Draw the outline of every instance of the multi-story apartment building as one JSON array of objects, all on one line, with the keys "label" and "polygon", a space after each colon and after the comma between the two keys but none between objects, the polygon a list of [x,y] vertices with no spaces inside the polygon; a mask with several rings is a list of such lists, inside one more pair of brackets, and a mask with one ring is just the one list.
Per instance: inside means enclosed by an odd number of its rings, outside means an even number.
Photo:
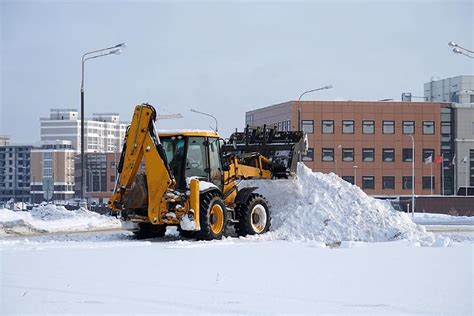
[{"label": "multi-story apartment building", "polygon": [[[91,202],[102,203],[106,203],[112,194],[115,184],[116,171],[118,162],[120,159],[120,153],[86,153],[85,157],[86,175],[85,181],[86,183],[86,188],[85,197]],[[76,158],[75,169],[75,190],[79,198],[81,188],[81,169],[80,160]]]},{"label": "multi-story apartment building", "polygon": [[8,145],[10,141],[10,137],[5,135],[0,135],[0,146],[4,146]]},{"label": "multi-story apartment building", "polygon": [[[127,123],[120,122],[118,113],[94,113],[92,119],[86,119],[84,123],[85,134],[85,152],[120,152],[122,147],[127,125]],[[49,118],[40,118],[41,132],[41,141],[67,140],[71,141],[73,149],[79,152],[81,147],[81,124],[80,117],[77,110],[73,109],[51,109]]]},{"label": "multi-story apartment building", "polygon": [[63,140],[57,140],[55,141],[47,140],[42,143],[41,148],[35,148],[31,150],[31,194],[32,202],[36,203],[44,201],[59,200],[66,200],[74,197],[74,159],[75,151],[72,147],[71,141]]},{"label": "multi-story apartment building", "polygon": [[[253,126],[274,125],[280,130],[304,130],[308,134],[309,146],[308,155],[302,158],[306,165],[316,171],[335,172],[347,181],[356,184],[370,195],[411,195],[412,183],[415,183],[415,194],[454,194],[452,162],[454,142],[453,135],[453,118],[452,109],[449,103],[433,102],[409,102],[325,101],[291,101],[251,111],[246,113],[246,123]],[[444,172],[441,172],[441,164],[427,164],[424,160],[430,156],[434,159],[441,154],[444,158]],[[412,178],[412,164],[413,158],[415,163],[415,179]],[[412,151],[412,136],[416,150]]]},{"label": "multi-story apartment building", "polygon": [[0,201],[7,201],[11,199],[17,202],[21,201],[26,202],[30,202],[30,166],[32,145],[17,145],[13,144],[9,145],[7,141],[0,146]]}]

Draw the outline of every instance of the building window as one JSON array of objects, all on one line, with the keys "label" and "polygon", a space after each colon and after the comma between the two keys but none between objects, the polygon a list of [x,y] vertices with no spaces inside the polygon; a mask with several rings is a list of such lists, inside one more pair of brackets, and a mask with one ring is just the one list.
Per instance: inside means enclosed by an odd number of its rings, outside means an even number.
[{"label": "building window", "polygon": [[402,179],[402,188],[405,189],[412,189],[412,176],[403,176]]},{"label": "building window", "polygon": [[332,148],[322,148],[322,161],[325,162],[330,161],[334,161],[334,149]]},{"label": "building window", "polygon": [[308,134],[313,134],[314,132],[314,121],[312,120],[302,120],[301,123],[302,127],[302,131],[306,132]]},{"label": "building window", "polygon": [[362,188],[365,189],[374,189],[374,176],[363,176],[362,179]]},{"label": "building window", "polygon": [[334,132],[334,121],[332,120],[323,120],[322,123],[322,133],[325,134],[333,134]]},{"label": "building window", "polygon": [[352,120],[343,120],[342,123],[342,133],[345,134],[353,134],[354,132],[354,121]]},{"label": "building window", "polygon": [[444,134],[451,134],[451,123],[449,122],[441,122],[441,133]]},{"label": "building window", "polygon": [[354,184],[354,176],[342,176],[342,179],[351,184]]},{"label": "building window", "polygon": [[403,121],[403,134],[414,134],[415,132],[415,122],[413,121]]},{"label": "building window", "polygon": [[423,134],[434,134],[435,132],[435,126],[433,121],[423,121]]},{"label": "building window", "polygon": [[382,189],[395,189],[395,177],[393,176],[383,176],[382,179]]},{"label": "building window", "polygon": [[116,176],[112,175],[110,177],[110,182],[115,182],[115,177]]},{"label": "building window", "polygon": [[413,160],[413,153],[412,148],[404,148],[403,151],[403,162],[412,162]]},{"label": "building window", "polygon": [[392,148],[383,148],[383,150],[382,157],[384,162],[393,162],[395,157],[395,150]]},{"label": "building window", "polygon": [[374,149],[372,148],[364,148],[362,151],[362,160],[365,162],[373,162],[374,160]]},{"label": "building window", "polygon": [[427,159],[430,157],[431,157],[431,161],[434,162],[435,157],[435,153],[434,149],[423,149],[423,151],[422,158],[423,162],[428,163]]},{"label": "building window", "polygon": [[363,134],[374,134],[375,132],[375,122],[371,120],[364,120],[363,123]]},{"label": "building window", "polygon": [[383,134],[394,134],[395,132],[395,122],[393,121],[383,121]]},{"label": "building window", "polygon": [[435,188],[435,177],[433,176],[434,177],[427,176],[423,176],[422,179],[422,188],[424,189],[428,189]]},{"label": "building window", "polygon": [[305,161],[313,161],[314,159],[314,148],[308,148],[307,152],[305,156],[303,156],[302,160]]},{"label": "building window", "polygon": [[354,149],[352,148],[343,148],[342,151],[342,160],[345,161],[354,161]]}]

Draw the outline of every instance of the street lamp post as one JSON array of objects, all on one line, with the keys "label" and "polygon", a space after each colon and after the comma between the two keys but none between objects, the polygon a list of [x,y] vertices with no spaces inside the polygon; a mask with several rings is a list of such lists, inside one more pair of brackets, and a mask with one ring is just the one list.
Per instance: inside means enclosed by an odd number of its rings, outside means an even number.
[{"label": "street lamp post", "polygon": [[452,41],[448,43],[448,47],[449,46],[453,48],[453,53],[458,54],[460,54],[474,59],[474,56],[470,55],[473,54],[474,54],[474,51],[468,49],[459,45]]},{"label": "street lamp post", "polygon": [[411,138],[412,144],[412,213],[414,217],[415,207],[415,197],[414,199],[415,191],[415,150],[414,139],[413,135],[409,134],[408,136]]},{"label": "street lamp post", "polygon": [[357,185],[357,168],[359,167],[355,165],[353,166],[354,170],[354,185]]},{"label": "street lamp post", "polygon": [[84,70],[85,62],[88,60],[106,56],[109,55],[119,55],[123,47],[124,49],[127,43],[121,43],[114,46],[101,49],[93,51],[87,52],[82,56],[81,81],[81,138],[81,198],[80,207],[87,207],[87,203],[85,199],[85,182],[86,174],[84,166],[84,103]]},{"label": "street lamp post", "polygon": [[[309,93],[327,89],[330,89],[334,87],[332,85],[328,85],[323,87],[322,87],[305,91],[299,96],[298,101],[301,101],[301,99],[304,95]],[[298,131],[300,131],[302,130],[301,121],[301,109],[300,105],[298,105],[297,114],[298,126]],[[298,156],[298,161],[302,161],[301,153],[299,153]]]},{"label": "street lamp post", "polygon": [[334,88],[333,87],[332,85],[328,85],[323,87],[318,88],[305,91],[300,95],[298,101],[301,101],[301,99],[305,94],[313,92],[322,90]]},{"label": "street lamp post", "polygon": [[[334,155],[335,169],[335,174],[337,174],[337,156],[335,151]],[[342,147],[342,145],[338,145],[338,149],[341,149]],[[342,157],[342,155],[340,156]],[[342,158],[341,159],[342,162]]]},{"label": "street lamp post", "polygon": [[215,116],[211,115],[211,114],[195,110],[196,109],[192,109],[189,111],[196,113],[211,117],[215,120],[215,126],[216,124],[215,131],[218,132],[218,122]]}]

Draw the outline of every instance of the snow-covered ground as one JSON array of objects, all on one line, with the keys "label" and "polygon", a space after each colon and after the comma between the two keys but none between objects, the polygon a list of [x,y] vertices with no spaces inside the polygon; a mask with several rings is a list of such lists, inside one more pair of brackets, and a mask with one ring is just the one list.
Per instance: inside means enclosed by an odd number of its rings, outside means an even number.
[{"label": "snow-covered ground", "polygon": [[260,241],[232,238],[213,242],[178,241],[171,237],[146,241],[133,240],[123,231],[98,234],[94,233],[57,237],[38,237],[3,240],[0,250],[2,278],[0,288],[1,305],[0,314],[102,314],[231,314],[279,314],[384,315],[472,315],[473,279],[473,243],[456,243],[448,247],[421,247],[415,242],[401,241],[378,243],[343,243],[339,248],[328,248],[318,242]]},{"label": "snow-covered ground", "polygon": [[474,217],[462,216],[453,216],[445,214],[423,213],[415,213],[414,216],[413,221],[418,224],[425,225],[474,225]]},{"label": "snow-covered ground", "polygon": [[6,209],[0,209],[0,236],[10,234],[23,235],[27,235],[43,233],[68,232],[113,229],[117,229],[121,228],[121,224],[119,220],[113,217],[105,216],[83,209],[70,211],[61,206],[57,206],[49,204],[36,207],[29,211],[13,211]]},{"label": "snow-covered ground", "polygon": [[[395,211],[389,204],[369,197],[361,190],[332,174],[314,173],[299,165],[298,179],[271,181],[246,181],[243,186],[255,186],[270,202],[273,215],[272,232],[263,235],[206,242],[180,239],[175,228],[169,228],[166,237],[143,241],[134,240],[131,233],[120,230],[120,223],[117,219],[84,210],[72,211],[50,205],[38,207],[29,212],[0,209],[0,314],[69,314],[73,313],[86,314],[294,314],[367,315],[472,315],[474,239],[472,219],[432,214],[416,214],[415,222],[406,214]],[[427,223],[450,229],[433,234],[425,229]],[[451,227],[457,223],[455,233]]]}]

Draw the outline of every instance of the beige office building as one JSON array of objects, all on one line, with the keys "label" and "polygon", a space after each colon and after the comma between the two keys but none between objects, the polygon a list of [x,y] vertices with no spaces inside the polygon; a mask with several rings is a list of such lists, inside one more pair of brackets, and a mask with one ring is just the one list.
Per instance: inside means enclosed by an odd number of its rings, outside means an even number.
[{"label": "beige office building", "polygon": [[74,197],[74,158],[75,152],[72,148],[71,142],[65,140],[59,141],[44,141],[40,148],[34,148],[31,152],[31,196],[32,202],[38,203],[44,201],[53,201],[66,200]]}]

